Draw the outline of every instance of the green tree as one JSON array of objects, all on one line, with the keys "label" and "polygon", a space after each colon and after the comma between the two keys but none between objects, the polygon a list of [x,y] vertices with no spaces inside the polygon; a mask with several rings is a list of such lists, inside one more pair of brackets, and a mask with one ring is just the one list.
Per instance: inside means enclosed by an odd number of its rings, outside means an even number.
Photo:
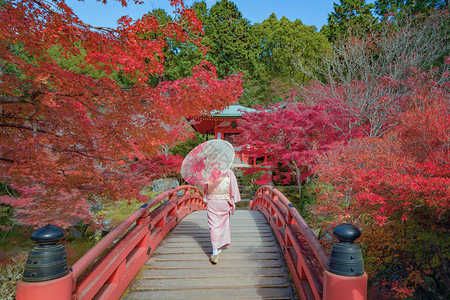
[{"label": "green tree", "polygon": [[353,31],[364,32],[368,32],[375,27],[378,22],[372,12],[375,6],[374,4],[367,4],[365,0],[340,0],[340,4],[334,3],[334,11],[328,15],[328,24],[322,27],[321,32],[328,37],[330,41],[335,41],[345,39],[349,36],[351,36]]},{"label": "green tree", "polygon": [[205,139],[200,133],[196,132],[194,136],[190,138],[188,138],[184,141],[178,144],[171,149],[170,150],[170,154],[175,155],[179,155],[182,157],[186,157],[189,152],[193,149],[200,144],[205,141]]},{"label": "green tree", "polygon": [[[303,84],[309,81],[310,77],[303,73],[297,72],[295,63],[299,58],[304,64],[311,65],[316,64],[331,48],[330,44],[325,36],[317,31],[316,26],[306,26],[299,20],[291,21],[283,16],[279,21],[274,13],[260,24],[255,24],[254,27],[255,34],[259,42],[258,46],[260,55],[260,60],[264,67],[263,77],[260,83],[265,83],[261,87],[271,90],[271,95],[263,95],[272,102],[277,100],[278,95],[281,101],[287,95],[282,93],[277,95],[274,89],[275,85],[268,85],[275,79],[284,87],[287,92],[296,84]],[[280,89],[280,84],[275,88]]]},{"label": "green tree", "polygon": [[202,21],[205,33],[207,37],[206,43],[210,48],[208,55],[208,59],[212,64],[216,66],[219,78],[223,78],[232,74],[241,72],[245,74],[247,78],[254,75],[258,65],[257,54],[254,50],[255,40],[252,34],[250,22],[244,18],[242,14],[234,3],[228,0],[221,0],[212,6],[206,15],[204,4],[195,4],[200,13],[199,18]]},{"label": "green tree", "polygon": [[204,0],[202,1],[196,2],[192,4],[191,9],[194,10],[199,20],[204,24],[208,16],[208,14],[209,10],[208,10],[206,2]]},{"label": "green tree", "polygon": [[407,10],[413,14],[420,13],[428,13],[435,8],[444,8],[449,6],[449,0],[395,0],[376,0],[375,3],[375,11],[379,16],[384,16],[390,13],[397,13],[401,11]]},{"label": "green tree", "polygon": [[244,94],[238,101],[245,106],[263,105],[284,100],[292,94],[296,84],[302,84],[308,81],[310,77],[295,71],[294,61],[300,58],[306,64],[314,64],[330,49],[330,45],[325,36],[318,32],[316,27],[304,25],[300,20],[291,21],[284,17],[278,20],[274,13],[260,24],[252,25],[242,14],[234,3],[228,0],[221,0],[208,9],[205,1],[194,3],[191,7],[196,13],[198,18],[202,21],[204,32],[203,43],[209,47],[207,59],[217,67],[219,78],[238,72],[244,73],[245,87]]},{"label": "green tree", "polygon": [[[159,84],[159,83],[167,80],[171,81],[192,75],[192,71],[193,67],[199,64],[204,58],[204,49],[187,40],[179,40],[176,36],[168,37],[163,37],[160,33],[158,37],[155,32],[148,33],[151,38],[163,38],[166,40],[166,44],[164,48],[164,59],[163,64],[164,68],[164,72],[153,76],[149,78],[150,83],[153,87]],[[156,18],[157,21],[160,26],[165,26],[170,23],[176,21],[162,9],[155,9],[148,13],[148,14]]]}]

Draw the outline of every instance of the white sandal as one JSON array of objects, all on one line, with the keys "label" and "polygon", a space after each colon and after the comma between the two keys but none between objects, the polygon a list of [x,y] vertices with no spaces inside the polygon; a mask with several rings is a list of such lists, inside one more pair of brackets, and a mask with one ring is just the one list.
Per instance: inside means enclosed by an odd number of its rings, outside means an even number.
[{"label": "white sandal", "polygon": [[211,263],[216,264],[218,263],[218,255],[211,255],[210,259]]}]

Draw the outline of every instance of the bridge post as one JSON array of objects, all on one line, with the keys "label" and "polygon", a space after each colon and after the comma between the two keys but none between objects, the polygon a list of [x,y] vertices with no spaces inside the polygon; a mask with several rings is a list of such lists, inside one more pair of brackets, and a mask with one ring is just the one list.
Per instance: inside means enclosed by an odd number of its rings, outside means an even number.
[{"label": "bridge post", "polygon": [[21,281],[17,283],[16,300],[71,300],[73,285],[73,277],[71,272],[69,272],[67,264],[67,255],[64,246],[56,244],[65,237],[65,233],[61,228],[49,224],[40,228],[31,235],[31,239],[39,245],[32,249],[29,254],[26,263],[24,274]]},{"label": "bridge post", "polygon": [[340,241],[334,244],[330,252],[330,257],[327,269],[324,274],[323,300],[367,300],[367,291],[368,275],[364,272],[362,254],[359,245],[354,244],[354,240],[358,238],[361,233],[356,227],[351,224],[340,224],[334,228],[333,233]]}]

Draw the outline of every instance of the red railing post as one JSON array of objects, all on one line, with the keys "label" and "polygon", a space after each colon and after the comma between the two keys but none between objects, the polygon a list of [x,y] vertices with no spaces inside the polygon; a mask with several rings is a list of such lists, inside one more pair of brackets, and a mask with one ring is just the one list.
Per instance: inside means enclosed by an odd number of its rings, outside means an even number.
[{"label": "red railing post", "polygon": [[47,225],[35,231],[30,237],[39,245],[31,250],[28,256],[23,277],[17,284],[16,297],[17,300],[70,300],[74,286],[73,273],[68,271],[67,262],[67,257],[65,249],[62,245],[56,243],[65,237],[65,233],[61,228],[51,225]]},{"label": "red railing post", "polygon": [[168,198],[168,201],[175,201],[177,197],[177,192],[172,193]]},{"label": "red railing post", "polygon": [[166,216],[162,216],[161,218],[155,225],[156,228],[163,228],[166,224]]},{"label": "red railing post", "polygon": [[323,300],[339,300],[343,299],[354,300],[367,300],[367,289],[368,277],[363,268],[362,254],[359,245],[353,243],[353,241],[360,236],[360,232],[356,227],[351,224],[341,224],[336,226],[333,232],[335,236],[339,239],[338,243],[334,244],[330,252],[330,258],[327,270],[324,271],[324,285]]},{"label": "red railing post", "polygon": [[113,283],[117,284],[123,277],[125,273],[126,267],[126,260],[123,260],[108,279],[106,282],[107,284],[112,283]]},{"label": "red railing post", "polygon": [[29,282],[19,281],[17,285],[16,300],[70,300],[72,295],[73,284],[73,280],[72,273],[70,273],[63,277],[56,279],[47,281],[39,282]]}]

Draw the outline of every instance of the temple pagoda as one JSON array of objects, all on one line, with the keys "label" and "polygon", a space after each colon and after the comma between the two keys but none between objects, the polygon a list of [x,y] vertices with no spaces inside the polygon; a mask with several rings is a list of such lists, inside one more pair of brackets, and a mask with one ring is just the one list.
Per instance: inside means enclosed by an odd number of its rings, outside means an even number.
[{"label": "temple pagoda", "polygon": [[[257,110],[236,104],[227,107],[221,111],[212,111],[211,114],[188,118],[188,120],[193,128],[195,130],[201,134],[209,135],[214,135],[214,139],[223,139],[233,144],[233,137],[241,133],[240,132],[236,121],[242,117],[243,113],[250,112],[254,112]],[[251,155],[246,155],[239,153],[237,153],[235,161],[238,166],[239,164],[246,165],[255,165],[257,160],[260,159]],[[267,161],[266,156],[262,160]],[[240,151],[236,147],[237,152]]]}]

